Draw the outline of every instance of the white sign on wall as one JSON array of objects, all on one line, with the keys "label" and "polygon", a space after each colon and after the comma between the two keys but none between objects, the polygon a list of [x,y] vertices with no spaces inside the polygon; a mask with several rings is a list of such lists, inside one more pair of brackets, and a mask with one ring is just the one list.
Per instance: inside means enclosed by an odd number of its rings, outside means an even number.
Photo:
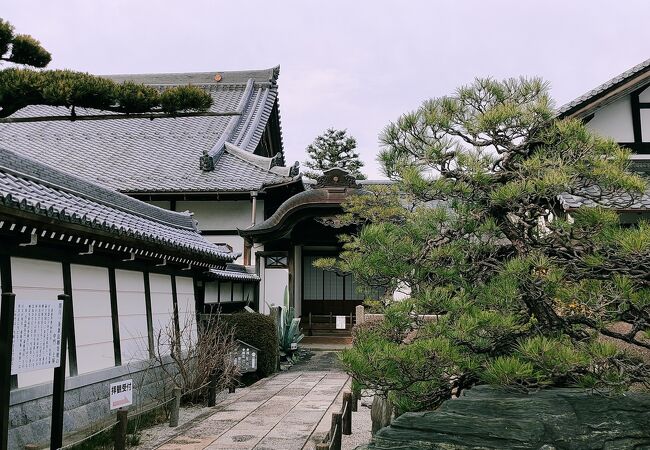
[{"label": "white sign on wall", "polygon": [[17,300],[15,306],[11,374],[17,374],[45,368],[59,367],[61,363],[60,358],[62,332],[63,300],[49,301],[39,301]]},{"label": "white sign on wall", "polygon": [[346,329],[346,316],[336,316],[336,329]]},{"label": "white sign on wall", "polygon": [[131,405],[133,402],[133,383],[131,379],[110,384],[110,410],[116,409],[122,407]]}]

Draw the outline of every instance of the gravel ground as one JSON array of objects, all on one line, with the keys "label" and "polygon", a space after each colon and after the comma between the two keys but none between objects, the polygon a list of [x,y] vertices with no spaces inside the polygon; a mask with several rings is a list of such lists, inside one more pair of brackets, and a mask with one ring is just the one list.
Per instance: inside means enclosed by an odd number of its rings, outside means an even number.
[{"label": "gravel ground", "polygon": [[358,411],[352,413],[352,435],[347,436],[345,435],[342,436],[342,450],[352,450],[361,445],[364,445],[370,442],[371,438],[371,431],[372,423],[371,425],[370,406],[365,405],[360,402],[358,407]]}]

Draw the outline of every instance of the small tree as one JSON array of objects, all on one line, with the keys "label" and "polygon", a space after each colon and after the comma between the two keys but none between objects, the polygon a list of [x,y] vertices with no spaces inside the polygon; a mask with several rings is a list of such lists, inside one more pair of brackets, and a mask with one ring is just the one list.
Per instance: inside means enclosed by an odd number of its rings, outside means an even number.
[{"label": "small tree", "polygon": [[357,147],[357,143],[354,137],[348,135],[346,130],[336,130],[330,127],[321,135],[316,138],[313,143],[306,148],[309,160],[305,161],[305,166],[311,170],[304,172],[307,177],[317,179],[325,170],[338,167],[347,171],[358,179],[364,179],[367,177],[360,172],[360,168],[364,165],[359,156],[359,153],[354,151]]},{"label": "small tree", "polygon": [[[0,71],[0,118],[6,118],[26,106],[36,105],[62,106],[70,109],[70,118],[75,119],[75,107],[91,108],[127,114],[146,113],[160,113],[160,115],[174,115],[183,111],[204,112],[212,105],[212,97],[203,90],[194,86],[179,86],[166,89],[162,92],[152,87],[130,82],[118,83],[108,79],[84,73],[65,70],[36,70],[29,68],[9,67]],[[28,35],[15,35],[12,24],[0,19],[0,61],[37,68],[45,68],[51,60],[51,54],[41,46],[40,42]],[[20,121],[38,121],[44,118],[20,118]]]},{"label": "small tree", "polygon": [[[346,220],[363,225],[359,233],[346,239],[339,269],[353,273],[358,281],[370,287],[383,287],[389,292],[407,287],[412,297],[396,303],[389,296],[379,308],[386,315],[383,321],[356,329],[353,348],[342,353],[345,366],[359,384],[390,396],[400,412],[434,408],[443,401],[476,384],[486,383],[522,388],[569,386],[621,390],[636,382],[649,383],[650,366],[615,344],[650,349],[650,226],[643,221],[632,227],[621,226],[616,211],[602,206],[626,207],[645,189],[644,179],[627,171],[629,152],[611,141],[592,134],[579,120],[556,120],[545,84],[537,79],[492,80],[481,79],[450,96],[431,100],[387,127],[382,136],[384,147],[380,155],[384,170],[397,184],[378,188],[368,195],[350,197],[346,206]],[[581,197],[590,205],[565,214],[562,199],[569,195]],[[436,321],[422,322],[420,314],[439,315]]]}]

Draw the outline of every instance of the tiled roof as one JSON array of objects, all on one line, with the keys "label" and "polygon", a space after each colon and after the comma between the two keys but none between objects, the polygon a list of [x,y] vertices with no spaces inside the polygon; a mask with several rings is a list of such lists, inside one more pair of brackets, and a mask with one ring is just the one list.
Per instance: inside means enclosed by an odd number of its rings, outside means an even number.
[{"label": "tiled roof", "polygon": [[64,224],[69,223],[87,228],[90,234],[100,231],[142,242],[144,244],[157,244],[176,253],[198,257],[203,261],[220,262],[233,261],[237,256],[227,246],[212,244],[200,235],[190,214],[168,211],[94,184],[10,151],[0,148],[0,206],[46,217],[50,220]]},{"label": "tiled roof", "polygon": [[[648,77],[639,78],[638,82],[634,82],[634,79],[643,75],[650,70],[650,59],[648,59],[620,74],[559,108],[557,113],[559,117],[564,117],[569,116],[598,99],[605,96],[617,89],[621,89],[616,95],[606,102],[600,105],[601,107],[639,88],[648,83]],[[583,115],[588,115],[591,111],[586,111]]]},{"label": "tiled roof", "polygon": [[586,188],[586,192],[590,194],[588,199],[578,193],[574,194],[563,193],[559,197],[562,207],[566,210],[576,209],[582,207],[604,207],[616,209],[620,211],[650,211],[650,190],[646,190],[643,194],[634,196],[627,194],[603,195],[596,201],[592,199],[598,197],[598,189],[594,187]]},{"label": "tiled roof", "polygon": [[[241,72],[222,72],[220,81],[215,80],[216,73],[129,75],[109,76],[116,81],[132,80],[164,89],[169,86],[191,83],[206,90],[213,98],[212,112],[234,113],[226,116],[204,116],[148,119],[142,118],[14,123],[0,123],[0,146],[32,157],[46,164],[124,192],[248,191],[261,189],[265,185],[285,183],[291,179],[289,168],[277,167],[270,169],[277,161],[253,155],[276,103],[278,68],[265,70]],[[31,106],[16,112],[12,117],[69,116],[70,112],[63,107]],[[212,160],[215,170],[205,171],[200,169],[201,158],[204,154]],[[77,115],[102,114],[106,112],[76,108]],[[251,164],[244,153],[265,160],[264,164]],[[228,151],[226,143],[233,144]]]},{"label": "tiled roof", "polygon": [[207,275],[210,278],[221,280],[242,281],[260,281],[260,277],[254,273],[248,271],[245,266],[234,264],[228,264],[226,269],[210,269]]}]

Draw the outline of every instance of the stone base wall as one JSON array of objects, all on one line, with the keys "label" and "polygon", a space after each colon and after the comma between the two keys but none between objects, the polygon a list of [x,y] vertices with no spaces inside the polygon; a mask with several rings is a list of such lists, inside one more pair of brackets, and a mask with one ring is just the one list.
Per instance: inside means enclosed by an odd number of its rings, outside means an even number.
[{"label": "stone base wall", "polygon": [[[165,396],[165,390],[170,391],[162,367],[155,365],[154,360],[134,363],[67,378],[65,383],[64,420],[64,433],[68,434],[90,429],[98,429],[116,420],[116,412],[109,410],[109,387],[111,383],[129,379],[133,379],[133,405],[128,409],[135,410],[146,405],[156,404],[162,401]],[[49,443],[51,430],[52,384],[48,383],[14,390],[11,392],[8,443],[10,449],[21,449],[28,444],[44,445]]]}]

